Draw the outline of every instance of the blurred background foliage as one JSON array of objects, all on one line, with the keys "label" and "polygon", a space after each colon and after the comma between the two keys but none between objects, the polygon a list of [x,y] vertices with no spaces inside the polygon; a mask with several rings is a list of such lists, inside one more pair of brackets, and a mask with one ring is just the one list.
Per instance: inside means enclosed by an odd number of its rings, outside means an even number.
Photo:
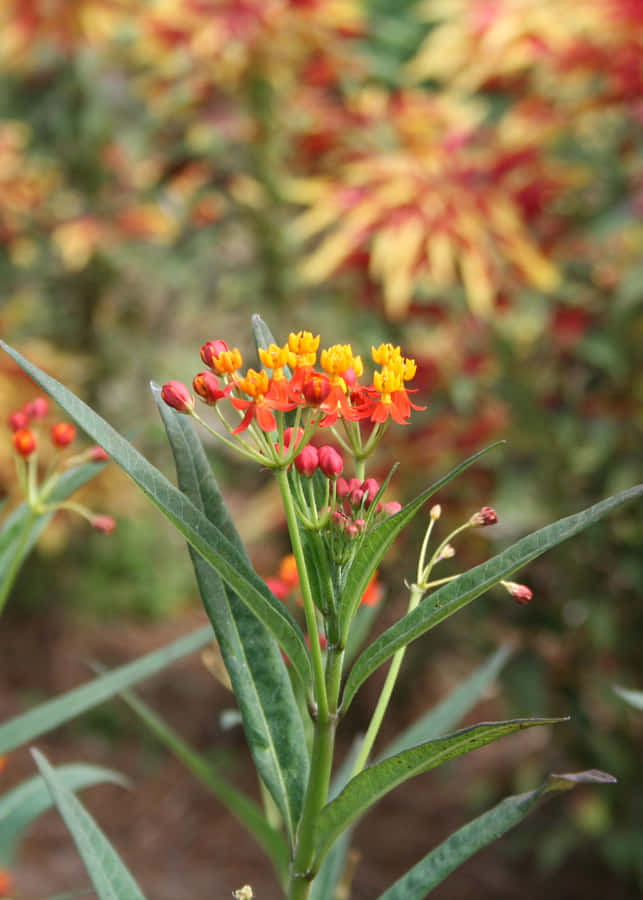
[{"label": "blurred background foliage", "polygon": [[[496,535],[457,548],[453,571],[528,531],[640,480],[643,322],[643,7],[635,0],[5,0],[0,11],[0,330],[3,337],[80,394],[167,470],[169,459],[147,386],[150,378],[192,380],[202,342],[219,337],[250,351],[249,315],[260,310],[279,340],[298,327],[321,331],[325,343],[351,341],[358,353],[389,339],[419,361],[416,386],[431,405],[408,429],[392,429],[376,463],[382,472],[399,459],[396,493],[403,500],[464,456],[501,437],[508,441],[439,498],[450,525],[489,502],[501,516]],[[565,767],[600,767],[619,776],[620,787],[577,800],[540,835],[525,829],[513,840],[516,853],[537,844],[542,866],[559,867],[573,852],[596,853],[626,882],[642,883],[643,789],[636,772],[641,750],[641,721],[610,690],[614,682],[641,688],[641,516],[631,508],[528,570],[536,600],[525,611],[493,595],[477,604],[466,633],[467,653],[482,654],[508,636],[519,647],[504,676],[508,710],[517,714],[573,714],[572,727],[557,734]],[[171,616],[197,601],[183,548],[118,472],[106,472],[89,489],[120,523],[108,541],[61,517],[48,532],[15,592],[12,616],[36,615],[54,602],[85,616]],[[222,455],[214,462],[261,571],[271,572],[281,553],[273,492],[263,476]],[[385,573],[392,616],[417,550],[418,535],[408,537]],[[5,416],[34,393],[7,358],[0,362],[1,412]],[[430,649],[438,663],[462,654],[462,623],[455,620]],[[429,672],[425,645],[409,652],[409,693]],[[13,475],[8,439],[0,449],[2,492],[12,493]],[[513,789],[531,777],[529,758],[510,785]],[[506,785],[487,785],[481,794],[501,794]]]}]

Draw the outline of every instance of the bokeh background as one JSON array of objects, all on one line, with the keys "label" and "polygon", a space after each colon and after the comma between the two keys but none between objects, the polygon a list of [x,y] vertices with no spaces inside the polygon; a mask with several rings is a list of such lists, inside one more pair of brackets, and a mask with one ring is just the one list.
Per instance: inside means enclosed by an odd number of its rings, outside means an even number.
[{"label": "bokeh background", "polygon": [[[169,474],[173,469],[147,383],[190,379],[200,368],[199,347],[217,337],[251,353],[250,314],[261,312],[279,341],[301,327],[321,333],[324,344],[349,342],[367,358],[371,345],[390,340],[418,361],[417,399],[430,405],[408,428],[392,428],[376,462],[379,473],[400,461],[394,492],[404,502],[463,457],[502,437],[506,442],[440,496],[446,528],[487,503],[497,508],[501,524],[460,544],[452,568],[475,563],[527,532],[641,480],[643,301],[643,6],[634,0],[3,0],[0,11],[0,335],[87,400]],[[526,609],[496,591],[410,649],[389,732],[437,700],[503,640],[516,647],[498,688],[471,720],[506,715],[572,715],[572,722],[541,740],[510,741],[390,799],[358,830],[355,897],[371,898],[436,841],[507,792],[534,787],[547,771],[598,767],[616,775],[620,783],[559,799],[444,885],[436,897],[476,896],[636,897],[643,886],[642,718],[613,693],[614,683],[641,689],[641,507],[625,509],[524,572],[536,598]],[[3,709],[8,713],[87,677],[81,661],[96,652],[108,662],[124,661],[184,630],[200,616],[195,586],[183,544],[121,474],[109,469],[86,489],[85,500],[119,519],[114,535],[89,534],[84,524],[60,515],[47,531],[21,576],[2,624]],[[236,827],[113,705],[58,733],[45,746],[56,761],[85,758],[121,765],[138,784],[129,806],[102,787],[87,801],[154,900],[223,895],[250,880],[272,897],[269,875]],[[221,729],[219,714],[232,700],[197,659],[157,681],[146,694],[203,749],[243,760],[241,734]],[[212,462],[261,574],[273,574],[286,545],[274,492],[266,476],[217,451]],[[16,870],[19,897],[32,898],[85,883],[70,843],[52,812],[31,831]],[[403,579],[413,572],[420,534],[408,534],[379,575],[387,594],[382,626],[405,608]],[[34,387],[5,356],[0,362],[2,419],[34,395]],[[377,692],[377,677],[362,695],[344,739],[364,727]],[[0,446],[1,492],[14,495],[9,433]],[[31,772],[30,761],[15,753],[3,780]],[[230,776],[251,784],[248,765],[237,761]],[[407,819],[415,838],[402,838]]]}]

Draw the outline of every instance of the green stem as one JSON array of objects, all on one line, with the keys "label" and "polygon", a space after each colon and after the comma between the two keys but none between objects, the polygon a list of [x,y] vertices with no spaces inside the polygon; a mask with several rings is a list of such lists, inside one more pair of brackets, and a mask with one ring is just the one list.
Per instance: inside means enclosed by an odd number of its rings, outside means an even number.
[{"label": "green stem", "polygon": [[[401,647],[394,655],[375,709],[365,736],[352,772],[352,778],[360,773],[366,765],[389,703],[407,647]],[[408,609],[409,614],[415,609],[422,598],[423,592],[419,586],[413,584]]]},{"label": "green stem", "polygon": [[326,672],[326,684],[329,702],[326,714],[317,716],[313,741],[310,776],[302,816],[297,835],[297,844],[291,869],[291,878],[288,900],[305,900],[309,895],[311,884],[315,874],[312,868],[314,860],[314,827],[317,816],[327,800],[332,768],[335,735],[337,720],[337,707],[343,660],[343,650],[330,648],[328,652]]},{"label": "green stem", "polygon": [[316,705],[317,717],[328,718],[328,704],[321,647],[319,637],[314,602],[304,555],[294,502],[290,488],[287,472],[283,469],[276,469],[275,473],[280,489],[292,547],[298,571],[306,624],[309,635],[313,675],[314,698]]}]

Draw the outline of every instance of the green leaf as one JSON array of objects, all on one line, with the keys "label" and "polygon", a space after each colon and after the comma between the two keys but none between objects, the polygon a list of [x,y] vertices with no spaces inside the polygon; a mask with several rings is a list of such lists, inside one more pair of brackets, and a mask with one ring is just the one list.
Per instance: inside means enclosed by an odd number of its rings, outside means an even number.
[{"label": "green leaf", "polygon": [[133,693],[128,691],[120,695],[123,700],[141,719],[146,726],[185,766],[207,789],[212,792],[245,827],[272,860],[279,875],[283,880],[287,872],[289,858],[287,845],[282,835],[269,824],[260,808],[218,772],[214,765],[197,752],[160,717],[156,712]]},{"label": "green leaf", "polygon": [[505,579],[534,559],[593,524],[618,507],[643,494],[643,484],[602,501],[581,512],[560,520],[529,535],[486,562],[461,575],[457,579],[434,592],[374,641],[357,660],[347,679],[342,704],[342,714],[346,711],[354,695],[363,682],[398,649],[407,645],[465,606],[501,580]]},{"label": "green leaf", "polygon": [[391,756],[409,748],[443,735],[456,725],[476,704],[485,690],[495,679],[512,652],[510,645],[503,645],[495,652],[463,682],[459,685],[443,700],[413,723],[386,748],[384,755]]},{"label": "green leaf", "polygon": [[52,797],[72,836],[100,900],[145,900],[144,896],[123,862],[90,815],[58,776],[56,771],[38,750],[32,749],[32,754],[47,785]]},{"label": "green leaf", "polygon": [[[253,314],[251,321],[251,327],[256,348],[267,349],[272,344],[282,346],[274,337],[270,329],[259,314]],[[286,378],[290,380],[292,372],[288,366],[284,366],[283,371]]]},{"label": "green leaf", "polygon": [[[32,822],[52,805],[50,793],[42,777],[36,775],[0,796],[0,865],[9,865],[24,831]],[[75,790],[101,783],[112,783],[127,787],[129,782],[115,771],[97,766],[81,764],[70,764],[57,767],[57,776],[68,789]]]},{"label": "green leaf", "polygon": [[639,710],[643,710],[643,691],[628,689],[615,685],[613,685],[614,692],[632,707]]},{"label": "green leaf", "polygon": [[578,783],[614,783],[616,779],[595,769],[585,772],[563,775],[551,775],[544,784],[534,791],[506,798],[491,809],[462,827],[433,850],[381,895],[377,900],[422,900],[453,871],[479,850],[491,843],[522,821],[540,802],[550,792],[572,789]]},{"label": "green leaf", "polygon": [[43,703],[11,719],[0,726],[0,753],[6,753],[49,731],[150,676],[162,670],[175,661],[201,648],[212,640],[212,628],[208,625],[161,648],[137,659],[49,701]]},{"label": "green leaf", "polygon": [[397,513],[382,522],[366,533],[347,572],[338,605],[342,613],[342,630],[345,632],[354,617],[362,596],[375,571],[386,553],[402,529],[410,522],[425,503],[438,491],[485,454],[504,443],[499,441],[468,458],[445,476],[429,487]]},{"label": "green leaf", "polygon": [[[278,645],[265,626],[231,589],[226,587],[212,567],[196,554],[191,555],[202,599],[211,621],[240,709],[249,747],[258,770],[282,815],[292,841],[300,818],[308,778],[309,764],[304,729],[290,678]],[[204,515],[221,522],[221,530],[232,543],[242,548],[241,540],[229,516],[206,455],[190,421],[169,409],[154,392],[174,455],[180,488]]]},{"label": "green leaf", "polygon": [[0,345],[71,417],[86,433],[90,435],[131,478],[174,525],[190,544],[218,573],[224,582],[233,589],[272,633],[284,650],[304,685],[309,686],[313,678],[309,654],[301,630],[282,604],[274,596],[237,547],[214,525],[160,472],[111,426],[71,392],[31,363],[16,351],[0,340]]},{"label": "green leaf", "polygon": [[503,722],[483,723],[464,729],[447,736],[404,751],[365,769],[351,780],[337,798],[328,803],[320,812],[315,823],[315,845],[317,864],[329,847],[346,828],[385,795],[403,782],[453,759],[519,730],[537,726],[556,724],[568,720],[561,718],[541,718],[537,719],[520,719]]}]

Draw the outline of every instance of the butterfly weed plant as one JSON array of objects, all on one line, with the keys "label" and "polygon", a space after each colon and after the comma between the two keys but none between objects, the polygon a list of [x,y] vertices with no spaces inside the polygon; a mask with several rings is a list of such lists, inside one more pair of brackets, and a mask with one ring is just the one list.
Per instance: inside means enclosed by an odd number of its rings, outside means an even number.
[{"label": "butterfly weed plant", "polygon": [[[152,387],[175,459],[177,488],[124,438],[80,400],[9,347],[4,348],[130,476],[186,539],[210,625],[74,689],[0,725],[0,753],[15,748],[111,696],[120,695],[241,822],[269,856],[284,897],[290,900],[325,900],[348,895],[347,859],[352,827],[387,793],[406,780],[512,733],[565,721],[557,718],[530,718],[484,723],[453,731],[506,660],[507,648],[502,648],[451,695],[395,739],[388,749],[374,756],[374,748],[408,645],[498,583],[520,604],[529,603],[532,591],[512,578],[527,563],[642,493],[638,486],[534,532],[470,571],[441,578],[438,565],[454,554],[454,544],[468,529],[492,526],[498,519],[492,507],[482,507],[446,536],[437,539],[441,510],[433,495],[490,449],[475,454],[403,506],[389,496],[394,484],[394,469],[380,482],[369,474],[369,461],[390,427],[404,427],[423,404],[414,402],[415,363],[390,343],[372,349],[372,375],[349,343],[320,350],[320,337],[306,331],[293,333],[280,345],[257,315],[252,324],[258,355],[256,368],[245,368],[240,351],[217,338],[201,347],[202,369],[189,388],[178,380]],[[262,787],[262,806],[234,787],[130,691],[136,683],[214,638],[235,694],[248,744]],[[275,578],[263,580],[254,569],[225,504],[198,435],[199,428],[276,478],[292,550]],[[612,776],[593,771],[550,776],[533,791],[508,798],[459,829],[380,894],[380,900],[420,900],[472,854],[513,827],[548,794],[585,782],[614,781]],[[144,896],[128,869],[57,770],[34,748],[37,766],[77,845],[99,897],[138,900]],[[426,516],[426,526],[415,571],[399,573],[399,585],[408,591],[408,610],[369,644],[368,632],[377,593],[376,570],[398,535],[417,516]],[[388,670],[366,732],[340,766],[335,765],[335,737],[359,689],[376,670],[388,663]],[[253,897],[252,873],[240,872],[236,897]],[[300,598],[301,622],[284,601],[295,588]]]}]

